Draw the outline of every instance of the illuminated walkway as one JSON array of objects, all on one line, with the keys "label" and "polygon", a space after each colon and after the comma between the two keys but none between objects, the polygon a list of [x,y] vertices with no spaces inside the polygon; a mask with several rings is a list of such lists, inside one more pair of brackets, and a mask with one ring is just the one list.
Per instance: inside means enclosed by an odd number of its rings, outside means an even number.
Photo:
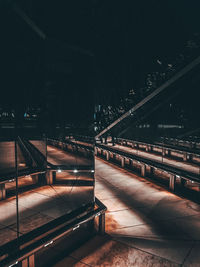
[{"label": "illuminated walkway", "polygon": [[143,267],[152,266],[199,266],[200,258],[200,205],[196,204],[192,201],[181,198],[150,182],[116,166],[99,159],[96,159],[96,195],[108,208],[106,215],[106,230],[107,234],[104,236],[96,236],[80,248],[73,252],[70,256],[65,258],[54,266],[58,267],[65,266],[123,266],[139,266]]}]

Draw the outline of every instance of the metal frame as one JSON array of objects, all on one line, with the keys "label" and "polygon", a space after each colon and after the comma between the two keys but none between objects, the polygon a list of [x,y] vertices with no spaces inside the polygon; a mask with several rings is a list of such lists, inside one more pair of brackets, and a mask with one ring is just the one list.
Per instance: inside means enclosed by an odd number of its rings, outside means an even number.
[{"label": "metal frame", "polygon": [[[87,205],[83,207],[46,224],[20,237],[18,241],[16,240],[10,242],[6,244],[1,247],[0,256],[7,255],[5,259],[1,261],[2,266],[8,267],[24,261],[24,264],[29,261],[28,258],[41,249],[50,245],[55,241],[71,232],[76,230],[83,224],[94,219],[95,217],[99,217],[99,223],[98,232],[103,235],[105,231],[105,213],[107,209],[105,205],[99,200],[95,197],[95,202]],[[91,208],[90,212],[87,208]],[[19,244],[19,246],[16,245]]]}]

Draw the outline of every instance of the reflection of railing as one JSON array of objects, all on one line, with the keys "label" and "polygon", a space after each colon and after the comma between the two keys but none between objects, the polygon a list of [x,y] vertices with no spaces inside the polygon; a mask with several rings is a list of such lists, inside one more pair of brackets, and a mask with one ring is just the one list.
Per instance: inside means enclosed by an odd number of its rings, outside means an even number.
[{"label": "reflection of railing", "polygon": [[[26,164],[26,166],[18,168],[17,175],[18,173],[18,179],[20,179],[30,175],[32,177],[33,183],[48,183],[48,178],[43,175],[46,171],[46,157],[38,150],[27,141],[24,140],[19,137],[18,136],[17,143],[24,157]],[[5,172],[0,178],[0,200],[2,200],[6,198],[6,184],[14,182],[16,179],[16,169]]]},{"label": "reflection of railing", "polygon": [[49,144],[57,147],[63,150],[65,150],[74,153],[79,153],[83,155],[84,155],[84,157],[90,158],[94,156],[94,146],[91,144],[84,143],[76,141],[72,141],[71,139],[65,140],[65,142],[63,142],[53,139],[47,139],[47,144]]},{"label": "reflection of railing", "polygon": [[34,254],[40,250],[55,242],[61,238],[75,231],[82,227],[82,225],[94,220],[97,216],[99,218],[98,225],[98,232],[103,235],[105,231],[105,215],[106,207],[96,197],[95,203],[86,205],[72,212],[50,222],[24,235],[19,237],[18,240],[14,240],[2,246],[0,252],[0,259],[2,256],[1,266],[13,266],[18,263],[22,261],[22,265],[28,262],[34,261]]},{"label": "reflection of railing", "polygon": [[195,174],[188,171],[183,170],[176,167],[170,166],[163,162],[157,162],[152,159],[143,158],[142,156],[131,154],[133,153],[123,151],[119,149],[114,148],[110,146],[99,144],[97,144],[95,148],[95,153],[97,156],[101,156],[107,159],[108,160],[112,160],[115,162],[119,162],[121,163],[121,167],[125,167],[125,165],[131,168],[135,167],[135,168],[139,167],[141,172],[141,176],[145,177],[148,172],[150,175],[154,175],[155,171],[158,170],[165,173],[170,177],[168,177],[169,181],[169,186],[171,190],[174,190],[175,186],[176,180],[180,180],[181,184],[183,184],[187,181],[192,182],[196,182],[200,184],[200,179],[199,174]]},{"label": "reflection of railing", "polygon": [[38,169],[45,170],[46,168],[46,155],[42,154],[40,150],[30,142],[26,140],[23,140],[23,142],[25,145],[27,149],[30,153],[34,159],[34,160],[36,163]]},{"label": "reflection of railing", "polygon": [[30,168],[34,167],[38,166],[37,165],[30,152],[27,148],[24,143],[20,137],[18,137],[18,142],[17,142],[21,150],[26,162],[27,166],[31,167]]}]

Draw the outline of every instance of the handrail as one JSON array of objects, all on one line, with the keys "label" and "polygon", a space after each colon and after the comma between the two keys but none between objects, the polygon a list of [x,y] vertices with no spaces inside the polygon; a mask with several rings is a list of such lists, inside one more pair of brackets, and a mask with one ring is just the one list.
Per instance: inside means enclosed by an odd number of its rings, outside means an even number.
[{"label": "handrail", "polygon": [[180,176],[193,181],[200,182],[200,176],[197,174],[196,174],[183,170],[170,166],[162,162],[156,162],[152,160],[148,159],[146,159],[138,155],[134,155],[130,153],[126,152],[123,151],[118,149],[114,149],[113,147],[109,147],[101,144],[98,144],[95,146],[100,148],[106,150],[115,154],[117,154],[123,156],[127,158],[132,159],[137,161],[148,165],[165,171],[172,174]]},{"label": "handrail", "polygon": [[161,145],[161,144],[150,143],[138,141],[137,140],[133,140],[122,138],[117,138],[114,140],[118,141],[116,140],[121,140],[127,142],[138,144],[150,146],[158,148],[163,148],[163,147],[168,149],[172,151],[179,152],[186,152],[190,154],[197,155],[195,156],[200,156],[200,154],[194,152],[190,150],[186,149],[181,150],[179,149],[180,147],[177,149],[178,148],[173,148],[169,146],[166,146],[169,144],[165,144],[165,143]]},{"label": "handrail", "polygon": [[[24,259],[36,252],[45,247],[49,244],[52,243],[70,232],[75,230],[85,223],[93,219],[98,216],[100,216],[105,213],[107,209],[105,205],[99,200],[96,197],[94,203],[87,204],[86,206],[72,212],[50,222],[20,237],[19,236],[19,240],[14,240],[2,246],[0,252],[0,256],[7,255],[9,256],[1,261],[2,266],[11,266]],[[88,208],[92,208],[92,210],[88,211]],[[94,208],[94,204],[98,207]],[[34,241],[31,244],[30,241]]]}]

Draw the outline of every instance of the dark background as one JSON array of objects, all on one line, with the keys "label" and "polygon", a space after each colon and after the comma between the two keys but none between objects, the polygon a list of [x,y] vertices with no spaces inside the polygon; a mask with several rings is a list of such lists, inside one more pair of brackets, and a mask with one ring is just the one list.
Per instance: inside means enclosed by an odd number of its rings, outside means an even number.
[{"label": "dark background", "polygon": [[[1,27],[1,52],[0,56],[1,74],[0,84],[1,92],[0,102],[2,106],[15,109],[19,117],[23,115],[28,106],[41,106],[42,118],[50,123],[65,122],[81,124],[84,120],[89,124],[93,119],[94,104],[118,104],[120,98],[125,96],[132,87],[137,91],[143,86],[147,73],[161,70],[185,49],[185,43],[193,37],[194,33],[200,33],[200,1],[174,0],[163,1],[153,0],[128,1],[96,0],[50,1],[44,0],[38,1],[26,0],[3,1],[1,3],[0,21]],[[33,30],[13,8],[15,4],[30,17],[46,36],[45,41]],[[197,98],[198,88],[190,102]],[[158,64],[157,60],[161,60],[162,65]],[[186,93],[183,101],[188,98]]]}]

